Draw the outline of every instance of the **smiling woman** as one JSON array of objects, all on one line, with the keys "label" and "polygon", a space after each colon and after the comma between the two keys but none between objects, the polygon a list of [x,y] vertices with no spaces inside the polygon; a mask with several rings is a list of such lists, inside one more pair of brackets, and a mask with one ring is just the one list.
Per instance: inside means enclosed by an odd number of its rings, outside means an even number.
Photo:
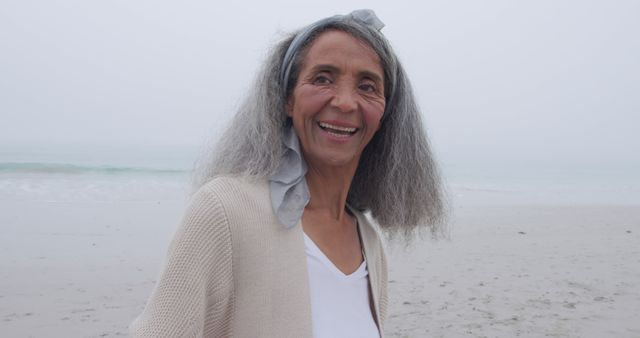
[{"label": "smiling woman", "polygon": [[204,160],[195,181],[197,191],[170,247],[165,269],[144,311],[131,326],[132,335],[155,337],[383,337],[387,308],[387,266],[379,229],[391,236],[398,233],[410,237],[417,228],[426,227],[436,234],[440,231],[443,212],[440,183],[409,83],[399,62],[380,30],[383,25],[371,10],[357,10],[348,15],[337,15],[309,25],[277,45],[266,62],[254,88],[209,157]]},{"label": "smiling woman", "polygon": [[355,172],[360,155],[379,127],[385,106],[383,71],[377,54],[368,46],[347,33],[339,31],[329,31],[319,36],[306,53],[299,77],[287,105],[287,115],[292,118],[294,128],[302,146],[306,163],[313,168],[330,166],[349,167],[351,172]]}]

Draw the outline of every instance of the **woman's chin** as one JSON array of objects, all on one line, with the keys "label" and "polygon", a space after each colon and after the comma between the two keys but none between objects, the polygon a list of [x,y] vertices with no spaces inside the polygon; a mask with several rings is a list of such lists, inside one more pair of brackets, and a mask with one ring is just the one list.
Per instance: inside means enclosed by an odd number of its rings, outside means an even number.
[{"label": "woman's chin", "polygon": [[330,153],[322,154],[318,156],[314,156],[309,160],[307,160],[308,164],[313,167],[320,168],[332,168],[336,169],[341,168],[349,168],[353,166],[357,166],[359,158],[356,154],[343,152],[332,152]]}]

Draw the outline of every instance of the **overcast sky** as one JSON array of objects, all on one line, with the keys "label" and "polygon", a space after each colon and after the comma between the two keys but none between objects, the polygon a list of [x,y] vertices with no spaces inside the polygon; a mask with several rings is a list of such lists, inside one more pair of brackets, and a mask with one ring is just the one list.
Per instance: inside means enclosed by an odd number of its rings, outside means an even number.
[{"label": "overcast sky", "polygon": [[386,26],[383,31],[404,63],[425,116],[425,123],[437,153],[444,159],[513,159],[525,161],[561,161],[579,163],[639,164],[640,154],[640,1],[378,1],[258,1],[249,3],[242,1],[32,1],[2,1],[0,9],[0,145],[7,147],[29,145],[79,146],[112,145],[121,146],[200,145],[213,133],[220,130],[241,100],[267,50],[282,34],[321,18],[359,8],[373,8]]}]

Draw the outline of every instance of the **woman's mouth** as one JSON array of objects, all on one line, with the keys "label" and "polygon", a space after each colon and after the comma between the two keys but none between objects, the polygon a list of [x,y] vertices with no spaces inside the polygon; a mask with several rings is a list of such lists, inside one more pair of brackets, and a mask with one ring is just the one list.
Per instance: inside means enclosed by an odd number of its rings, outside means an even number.
[{"label": "woman's mouth", "polygon": [[350,136],[354,134],[358,131],[358,128],[352,127],[337,126],[324,122],[318,122],[318,125],[320,128],[328,133],[338,137],[346,137]]}]

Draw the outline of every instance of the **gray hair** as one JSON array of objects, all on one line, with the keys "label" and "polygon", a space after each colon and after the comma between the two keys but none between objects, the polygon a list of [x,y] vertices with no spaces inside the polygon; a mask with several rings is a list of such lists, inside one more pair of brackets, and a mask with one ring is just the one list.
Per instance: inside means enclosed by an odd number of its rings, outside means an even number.
[{"label": "gray hair", "polygon": [[345,16],[316,27],[301,46],[291,66],[289,79],[281,79],[283,58],[296,34],[287,37],[273,48],[257,77],[251,90],[228,127],[219,139],[218,143],[206,153],[198,164],[194,176],[194,188],[198,188],[216,176],[231,175],[268,179],[278,170],[284,154],[284,131],[292,124],[285,112],[286,102],[294,87],[309,46],[321,34],[329,30],[343,31],[366,43],[378,54],[384,72],[385,94],[386,104],[381,126],[363,152],[349,191],[348,204],[361,211],[369,211],[389,237],[399,234],[409,239],[415,231],[427,227],[433,236],[442,235],[446,213],[443,187],[420,116],[420,112],[409,81],[403,68],[385,37],[375,30]]}]

